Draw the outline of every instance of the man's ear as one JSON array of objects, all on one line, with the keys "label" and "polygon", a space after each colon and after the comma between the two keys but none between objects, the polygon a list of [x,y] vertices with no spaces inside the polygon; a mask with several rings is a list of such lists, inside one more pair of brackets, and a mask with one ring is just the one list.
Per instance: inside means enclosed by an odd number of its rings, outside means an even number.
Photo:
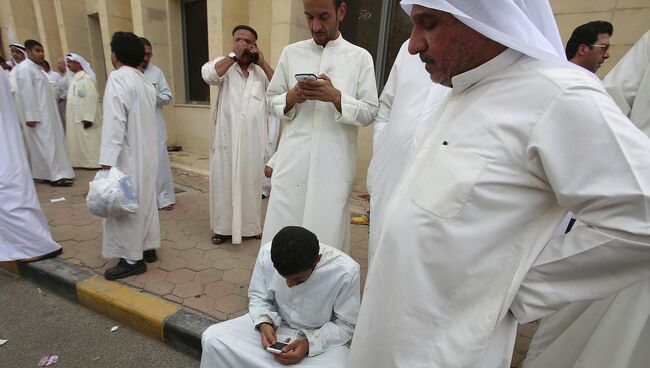
[{"label": "man's ear", "polygon": [[342,2],[337,11],[337,17],[339,22],[343,21],[343,20],[345,17],[347,10],[347,6],[346,2]]},{"label": "man's ear", "polygon": [[578,54],[582,56],[586,55],[588,52],[590,48],[591,47],[585,44],[580,44],[578,48],[577,53]]}]

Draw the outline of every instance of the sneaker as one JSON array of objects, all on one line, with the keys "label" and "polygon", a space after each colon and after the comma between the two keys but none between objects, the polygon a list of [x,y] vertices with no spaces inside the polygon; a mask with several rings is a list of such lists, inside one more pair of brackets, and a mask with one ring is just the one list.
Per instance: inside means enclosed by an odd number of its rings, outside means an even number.
[{"label": "sneaker", "polygon": [[357,217],[353,217],[351,220],[351,223],[357,225],[369,225],[369,218],[364,214],[362,215]]},{"label": "sneaker", "polygon": [[146,263],[153,263],[157,261],[158,260],[157,255],[155,249],[151,249],[149,250],[145,250],[143,253],[143,258]]},{"label": "sneaker", "polygon": [[146,270],[146,263],[142,260],[137,261],[134,265],[129,265],[125,259],[121,258],[118,264],[114,267],[106,270],[104,275],[107,280],[114,280],[130,276],[144,273]]}]

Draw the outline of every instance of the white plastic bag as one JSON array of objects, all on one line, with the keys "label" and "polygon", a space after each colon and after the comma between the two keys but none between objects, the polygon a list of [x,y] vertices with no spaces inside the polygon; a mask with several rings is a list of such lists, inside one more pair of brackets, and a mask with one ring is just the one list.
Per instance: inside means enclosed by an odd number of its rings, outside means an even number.
[{"label": "white plastic bag", "polygon": [[106,218],[111,217],[117,217],[136,212],[139,210],[137,195],[129,178],[119,170],[113,167],[109,171],[103,170],[98,171],[94,179],[89,184],[89,192],[87,198],[87,207],[90,212],[95,215]]}]

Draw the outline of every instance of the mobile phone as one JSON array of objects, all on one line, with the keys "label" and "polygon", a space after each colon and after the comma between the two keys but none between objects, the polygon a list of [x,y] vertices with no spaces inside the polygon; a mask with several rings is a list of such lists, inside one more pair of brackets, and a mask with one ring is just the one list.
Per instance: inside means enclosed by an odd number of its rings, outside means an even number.
[{"label": "mobile phone", "polygon": [[301,74],[296,74],[295,77],[298,82],[313,81],[317,80],[318,78],[315,74],[311,73],[299,73]]},{"label": "mobile phone", "polygon": [[280,354],[282,353],[282,349],[288,345],[290,344],[286,343],[285,343],[278,341],[266,348],[267,351],[276,354]]}]

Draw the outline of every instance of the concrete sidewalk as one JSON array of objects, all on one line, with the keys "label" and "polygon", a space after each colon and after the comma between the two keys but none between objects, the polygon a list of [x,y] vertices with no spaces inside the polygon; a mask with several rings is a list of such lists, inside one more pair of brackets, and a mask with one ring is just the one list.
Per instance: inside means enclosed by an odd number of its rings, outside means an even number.
[{"label": "concrete sidewalk", "polygon": [[[106,260],[101,257],[102,228],[101,219],[90,214],[86,208],[85,197],[88,190],[88,183],[94,177],[95,171],[77,170],[75,186],[67,188],[57,188],[37,183],[36,187],[43,210],[48,219],[53,238],[63,247],[63,253],[59,258],[75,269],[86,270],[82,279],[74,281],[72,298],[83,299],[89,307],[109,315],[114,308],[101,306],[119,303],[121,299],[135,299],[134,306],[128,305],[112,317],[123,320],[147,320],[146,313],[160,313],[154,319],[163,324],[178,312],[182,315],[174,319],[185,323],[175,327],[194,336],[191,349],[201,351],[196,340],[209,320],[204,318],[200,323],[191,322],[193,313],[220,321],[237,317],[247,312],[247,291],[260,242],[256,239],[245,239],[241,245],[226,243],[216,246],[211,243],[212,233],[209,226],[208,179],[208,157],[184,152],[170,153],[178,202],[172,211],[160,211],[161,235],[162,240],[157,262],[148,265],[147,273],[113,282],[103,281],[103,272],[116,264],[118,260]],[[351,256],[361,265],[363,286],[367,269],[368,226],[351,225]],[[60,277],[48,269],[62,270],[62,266],[56,263],[47,263],[42,266],[38,262],[21,266],[20,273],[29,275],[38,274],[41,279]],[[530,325],[521,327],[512,366],[517,366],[523,357],[536,326]],[[357,188],[350,199],[351,216],[360,214],[369,206],[364,192]],[[168,327],[155,325],[161,332],[152,333],[145,328],[140,330],[164,340],[170,340],[163,332]],[[157,308],[150,307],[156,299],[161,300]],[[268,200],[263,200],[264,214]],[[62,197],[66,200],[52,202]],[[129,313],[133,313],[135,317],[130,319]]]}]

